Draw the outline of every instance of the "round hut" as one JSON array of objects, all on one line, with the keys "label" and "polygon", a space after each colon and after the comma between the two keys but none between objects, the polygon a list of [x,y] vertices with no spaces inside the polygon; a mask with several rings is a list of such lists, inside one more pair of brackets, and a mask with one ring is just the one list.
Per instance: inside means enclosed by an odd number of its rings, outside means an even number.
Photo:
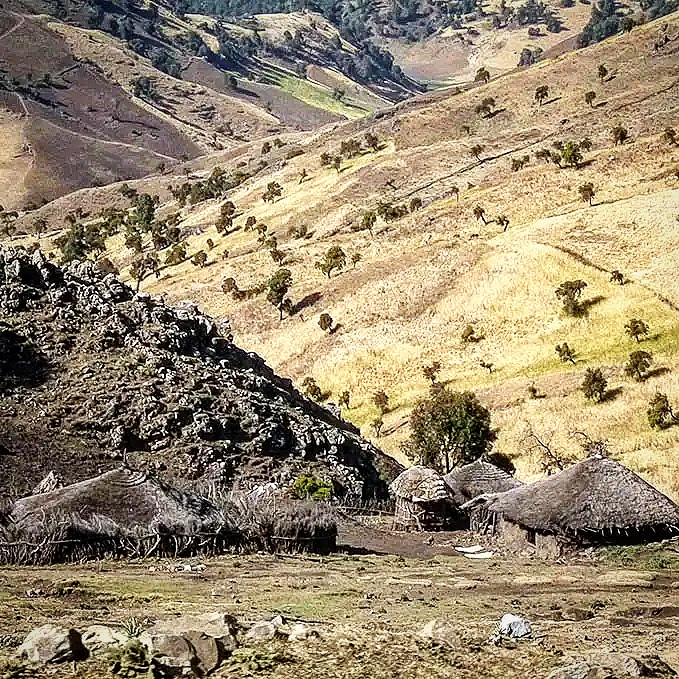
[{"label": "round hut", "polygon": [[6,518],[4,529],[20,540],[5,540],[0,546],[8,549],[8,544],[41,544],[42,559],[47,563],[88,556],[95,557],[108,554],[129,553],[136,555],[165,554],[175,555],[192,553],[211,543],[205,536],[211,535],[216,549],[225,538],[223,513],[209,501],[192,493],[179,490],[141,472],[122,467],[84,481],[20,499],[13,504]]},{"label": "round hut", "polygon": [[532,545],[544,555],[556,555],[578,546],[605,544],[632,544],[653,541],[679,533],[679,507],[669,498],[623,465],[605,456],[596,455],[585,459],[558,474],[528,485],[522,485],[505,492],[479,496],[464,506],[477,530],[500,534],[505,541],[518,547]]},{"label": "round hut", "polygon": [[482,460],[478,460],[472,463],[456,468],[443,477],[450,490],[455,503],[460,506],[483,494],[504,492],[523,485],[523,483],[495,465]]},{"label": "round hut", "polygon": [[451,494],[442,476],[432,469],[417,465],[404,470],[390,485],[390,491],[395,498],[395,506],[394,523],[396,527],[407,530],[435,530],[449,527],[454,514]]}]

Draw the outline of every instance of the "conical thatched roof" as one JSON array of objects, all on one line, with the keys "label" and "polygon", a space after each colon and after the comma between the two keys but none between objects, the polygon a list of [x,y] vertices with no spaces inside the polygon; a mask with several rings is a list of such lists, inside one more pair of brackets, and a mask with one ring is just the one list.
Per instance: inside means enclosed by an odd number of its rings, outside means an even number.
[{"label": "conical thatched roof", "polygon": [[34,522],[38,523],[50,518],[77,515],[80,520],[87,522],[93,518],[124,529],[147,529],[151,532],[169,532],[182,534],[202,532],[210,526],[219,524],[220,515],[218,509],[208,501],[193,494],[177,490],[145,474],[122,467],[93,478],[45,493],[30,496],[17,500],[11,509],[11,518],[17,524],[29,525]]},{"label": "conical thatched roof", "polygon": [[524,485],[502,493],[478,497],[463,508],[481,507],[525,528],[546,532],[573,536],[580,535],[624,535],[643,533],[679,533],[679,506],[640,477],[616,461],[598,455],[587,458],[556,475],[529,485]]},{"label": "conical thatched roof", "polygon": [[461,505],[482,494],[503,492],[524,485],[519,481],[498,467],[488,462],[478,460],[472,463],[459,467],[443,477],[450,489],[454,500],[457,505]]},{"label": "conical thatched roof", "polygon": [[450,499],[450,492],[442,476],[432,469],[417,465],[404,470],[390,485],[390,491],[395,497],[404,499],[413,502],[432,502]]}]

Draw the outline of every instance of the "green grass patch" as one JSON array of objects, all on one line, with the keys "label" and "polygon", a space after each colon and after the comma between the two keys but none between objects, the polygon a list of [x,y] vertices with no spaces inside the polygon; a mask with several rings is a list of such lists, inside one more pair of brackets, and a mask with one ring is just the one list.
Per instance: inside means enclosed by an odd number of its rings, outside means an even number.
[{"label": "green grass patch", "polygon": [[679,570],[679,553],[673,550],[669,550],[660,546],[636,545],[634,546],[616,546],[602,549],[599,556],[600,560],[609,565],[614,565],[637,570],[651,571],[666,570]]},{"label": "green grass patch", "polygon": [[362,103],[352,99],[340,100],[333,98],[331,92],[306,80],[277,72],[270,71],[266,74],[272,81],[293,97],[311,106],[325,110],[331,113],[351,119],[356,119],[364,117],[372,112],[371,108]]}]

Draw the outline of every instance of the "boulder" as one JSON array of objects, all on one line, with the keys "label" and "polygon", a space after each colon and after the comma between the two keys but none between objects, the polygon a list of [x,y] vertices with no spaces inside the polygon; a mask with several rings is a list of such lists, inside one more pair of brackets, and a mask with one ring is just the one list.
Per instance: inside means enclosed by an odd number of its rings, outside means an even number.
[{"label": "boulder", "polygon": [[530,623],[525,619],[519,616],[507,612],[501,619],[498,631],[500,635],[512,638],[524,638],[532,635],[532,629]]},{"label": "boulder", "polygon": [[55,663],[84,660],[88,657],[89,653],[83,645],[81,634],[72,628],[68,630],[50,624],[46,624],[31,631],[16,651],[17,657],[32,663]]},{"label": "boulder", "polygon": [[553,670],[548,676],[547,679],[590,679],[593,669],[587,662],[581,662]]},{"label": "boulder", "polygon": [[217,640],[213,637],[202,632],[190,631],[185,634],[184,638],[192,647],[195,655],[195,659],[193,667],[200,676],[205,676],[214,671],[219,666],[221,659],[220,649]]},{"label": "boulder", "polygon": [[156,634],[151,637],[151,650],[157,661],[162,666],[179,670],[190,670],[198,661],[195,651],[191,643],[181,636],[169,634]]},{"label": "boulder", "polygon": [[260,621],[251,626],[245,635],[245,640],[251,642],[259,642],[272,640],[278,635],[279,631],[276,625],[270,621]]},{"label": "boulder", "polygon": [[127,636],[123,633],[108,626],[102,625],[91,625],[85,629],[82,635],[82,642],[91,654],[103,649],[113,646],[123,646],[128,640]]},{"label": "boulder", "polygon": [[304,641],[308,639],[311,635],[310,631],[307,625],[300,623],[296,623],[292,628],[290,632],[288,637],[290,641]]},{"label": "boulder", "polygon": [[217,640],[223,657],[227,655],[237,647],[236,635],[238,628],[238,623],[233,615],[217,612],[198,615],[188,615],[158,622],[148,630],[148,634],[172,634],[186,637],[190,633],[202,633]]}]

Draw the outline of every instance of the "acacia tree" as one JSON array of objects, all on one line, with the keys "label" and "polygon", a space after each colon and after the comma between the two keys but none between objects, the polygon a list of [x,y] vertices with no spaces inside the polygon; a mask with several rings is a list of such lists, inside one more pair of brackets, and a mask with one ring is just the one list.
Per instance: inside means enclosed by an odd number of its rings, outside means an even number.
[{"label": "acacia tree", "polygon": [[490,117],[494,108],[495,108],[496,102],[493,97],[485,97],[475,108],[476,113],[481,115],[484,117]]},{"label": "acacia tree", "polygon": [[437,380],[438,374],[442,367],[440,361],[435,361],[430,364],[422,366],[422,372],[426,379],[428,379],[433,385]]},{"label": "acacia tree", "polygon": [[373,394],[372,399],[373,404],[377,407],[382,415],[387,414],[389,407],[389,397],[384,390],[379,390]]},{"label": "acacia tree", "polygon": [[563,342],[562,344],[557,344],[555,348],[556,353],[558,354],[559,358],[563,363],[570,362],[575,365],[575,351],[569,346],[567,342]]},{"label": "acacia tree", "polygon": [[346,264],[347,259],[345,253],[340,246],[331,246],[324,255],[322,259],[315,263],[315,267],[324,273],[330,279],[332,270],[336,269],[342,270]]},{"label": "acacia tree", "polygon": [[630,353],[628,362],[624,366],[625,374],[640,382],[648,377],[648,372],[653,360],[652,356],[649,352],[641,351],[637,351]]},{"label": "acacia tree", "polygon": [[292,284],[292,275],[289,269],[285,268],[281,268],[268,280],[267,285],[268,290],[267,295],[267,300],[275,307],[279,310],[279,320],[283,319],[283,311],[286,305],[287,294]]},{"label": "acacia tree", "polygon": [[474,392],[453,392],[446,389],[442,389],[418,401],[410,417],[411,435],[406,445],[407,452],[420,463],[447,473],[452,467],[476,460],[489,450],[497,434],[492,430],[490,413],[478,400]]},{"label": "acacia tree", "polygon": [[482,221],[484,225],[487,225],[488,221],[485,215],[485,210],[481,205],[476,205],[473,210],[474,217],[478,220]]},{"label": "acacia tree", "polygon": [[594,102],[596,98],[596,94],[595,92],[590,90],[585,93],[584,98],[585,102],[591,107],[593,107],[593,102]]},{"label": "acacia tree", "polygon": [[333,326],[334,322],[330,314],[326,313],[322,313],[319,318],[318,324],[322,331],[332,333]]},{"label": "acacia tree", "polygon": [[678,422],[679,420],[674,414],[668,399],[667,395],[661,392],[657,392],[650,401],[647,411],[647,415],[649,424],[652,428],[664,429]]},{"label": "acacia tree", "polygon": [[679,145],[679,142],[677,132],[671,127],[667,127],[664,131],[663,135],[663,139],[670,145],[675,146]]},{"label": "acacia tree", "polygon": [[536,88],[534,98],[537,103],[541,106],[547,98],[549,94],[549,85],[541,85]]},{"label": "acacia tree", "polygon": [[470,148],[469,153],[479,161],[481,160],[480,155],[484,148],[483,146],[479,144],[475,144]]},{"label": "acacia tree", "polygon": [[262,200],[265,202],[269,202],[273,203],[276,199],[282,195],[282,186],[278,182],[274,181],[268,183],[265,191],[262,195]]},{"label": "acacia tree", "polygon": [[649,334],[649,326],[642,320],[632,318],[625,325],[625,331],[628,336],[635,339],[638,344],[642,336],[645,337]]},{"label": "acacia tree", "polygon": [[477,71],[475,75],[475,82],[479,82],[488,83],[491,77],[489,71],[484,67],[480,67]]},{"label": "acacia tree", "polygon": [[588,286],[586,282],[578,279],[573,281],[564,281],[555,291],[555,295],[560,299],[563,304],[563,308],[567,315],[576,316],[582,312],[582,307],[579,301],[583,290]]},{"label": "acacia tree", "polygon": [[587,399],[600,403],[607,389],[607,381],[600,368],[587,368],[581,387],[584,394]]},{"label": "acacia tree", "polygon": [[628,138],[628,130],[621,125],[616,125],[611,131],[613,139],[615,145],[622,145]]},{"label": "acacia tree", "polygon": [[579,186],[578,191],[581,198],[584,202],[588,202],[590,206],[592,206],[592,202],[595,195],[595,190],[592,182],[587,182]]},{"label": "acacia tree", "polygon": [[613,282],[618,284],[619,285],[624,285],[625,279],[623,274],[618,270],[612,270],[610,278],[610,282]]},{"label": "acacia tree", "polygon": [[503,232],[506,232],[509,225],[509,220],[507,216],[503,214],[499,214],[501,215],[496,216],[495,220],[498,225],[503,229]]},{"label": "acacia tree", "polygon": [[597,73],[600,80],[603,83],[609,72],[605,65],[602,64],[598,66],[598,70]]}]

